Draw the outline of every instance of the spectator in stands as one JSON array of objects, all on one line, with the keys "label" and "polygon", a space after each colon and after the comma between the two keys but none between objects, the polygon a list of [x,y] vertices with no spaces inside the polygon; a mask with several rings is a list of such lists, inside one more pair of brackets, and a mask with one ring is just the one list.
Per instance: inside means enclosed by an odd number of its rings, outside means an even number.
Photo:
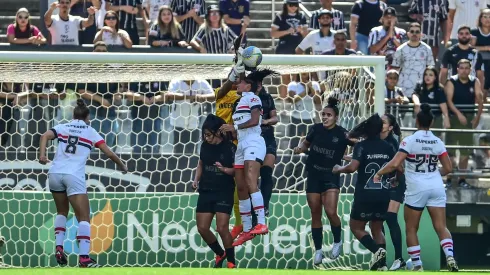
[{"label": "spectator in stands", "polygon": [[319,29],[320,27],[320,22],[318,19],[319,14],[323,11],[321,10],[327,10],[331,12],[333,20],[332,19],[331,28],[334,30],[346,30],[344,18],[344,14],[340,11],[334,8],[332,4],[334,0],[320,0],[321,6],[321,8],[313,12],[311,16],[308,30],[312,30]]},{"label": "spectator in stands", "polygon": [[474,46],[482,56],[484,68],[484,103],[487,99],[488,91],[490,88],[490,9],[483,9],[480,13],[478,19],[478,28],[472,29],[471,31],[472,37],[472,41],[469,43]]},{"label": "spectator in stands", "polygon": [[369,39],[368,43],[369,51],[371,55],[384,55],[386,58],[386,68],[388,69],[391,65],[393,59],[393,55],[399,46],[406,41],[406,31],[397,27],[396,28],[397,20],[396,9],[389,7],[384,10],[381,20],[382,25],[372,28],[369,35]]},{"label": "spectator in stands", "polygon": [[391,70],[387,71],[385,81],[385,103],[388,104],[406,104],[410,102],[403,92],[402,88],[398,87],[397,85],[399,78],[399,72],[396,70]]},{"label": "spectator in stands", "polygon": [[171,117],[170,124],[173,128],[174,138],[174,154],[196,154],[198,149],[197,145],[200,140],[200,133],[199,129],[206,115],[203,111],[203,106],[202,102],[210,102],[214,101],[215,97],[213,90],[210,84],[205,80],[186,81],[182,80],[172,80],[169,85],[168,93],[164,94],[167,102],[169,101],[173,102],[170,117]]},{"label": "spectator in stands", "polygon": [[24,84],[15,83],[11,83],[1,82],[0,85],[0,146],[3,147],[7,144],[10,136],[9,131],[13,125],[14,119],[14,108],[18,105],[23,105],[27,103],[28,96],[28,92]]},{"label": "spectator in stands", "polygon": [[355,3],[352,8],[350,22],[349,30],[351,41],[351,48],[360,51],[365,55],[369,54],[368,44],[369,40],[369,36],[371,29],[375,27],[380,25],[380,19],[383,15],[383,11],[388,7],[385,3],[378,0],[360,0]]},{"label": "spectator in stands", "polygon": [[105,16],[104,22],[104,26],[101,30],[96,33],[93,43],[100,41],[104,41],[106,45],[118,45],[123,46],[127,48],[132,48],[132,42],[130,37],[128,33],[124,30],[119,28],[119,19],[117,15],[114,11],[108,11]]},{"label": "spectator in stands", "polygon": [[117,120],[116,108],[114,103],[118,103],[118,98],[116,94],[119,88],[118,83],[88,83],[86,84],[78,85],[78,93],[80,97],[86,101],[90,111],[90,125],[102,136],[109,147],[114,147],[116,144],[116,137],[119,132],[119,124]]},{"label": "spectator in stands", "polygon": [[141,13],[143,20],[145,30],[146,42],[149,45],[151,45],[149,41],[149,34],[150,28],[153,24],[159,20],[160,14],[160,8],[164,6],[170,6],[171,2],[171,0],[142,0],[142,6],[143,12]]},{"label": "spectator in stands", "polygon": [[170,6],[174,12],[174,16],[181,25],[186,36],[186,41],[189,42],[193,39],[199,28],[204,22],[204,17],[207,13],[206,10],[206,5],[204,0],[172,0]]},{"label": "spectator in stands", "polygon": [[250,23],[249,7],[250,5],[249,0],[221,0],[219,6],[221,11],[223,15],[224,21],[231,29],[236,35],[244,34],[242,41],[242,47],[245,47],[247,43],[247,39],[246,30]]},{"label": "spectator in stands", "polygon": [[296,48],[296,54],[304,54],[307,50],[311,48],[313,55],[318,55],[335,47],[334,42],[334,36],[335,32],[332,32],[331,27],[332,20],[333,16],[329,10],[322,10],[317,16],[320,25],[320,29],[314,30],[309,33],[301,42]]},{"label": "spectator in stands", "polygon": [[[93,6],[95,8],[100,7],[100,0],[71,0],[70,9],[70,15],[77,16],[81,16],[79,17],[85,18],[89,17],[88,8]],[[79,41],[80,45],[85,44],[93,44],[93,38],[98,30],[95,23],[79,31]]]},{"label": "spectator in stands", "polygon": [[[414,104],[414,113],[418,113],[420,110],[420,105],[424,103],[434,105],[438,105],[440,108],[432,108],[432,111],[435,117],[434,122],[433,128],[443,128],[448,129],[451,127],[450,120],[448,114],[447,100],[445,94],[443,85],[441,85],[438,79],[438,73],[435,67],[430,66],[425,69],[424,74],[423,81],[419,82],[415,88],[414,92],[412,95],[412,100]],[[443,115],[441,118],[441,114]]]},{"label": "spectator in stands", "polygon": [[99,6],[94,6],[98,9],[96,13],[96,26],[99,31],[102,27],[103,27],[106,10],[106,4],[107,0],[99,0]]},{"label": "spectator in stands", "polygon": [[403,90],[404,94],[409,98],[411,98],[416,84],[422,79],[424,70],[428,66],[434,66],[435,64],[432,51],[426,43],[420,41],[421,39],[421,27],[419,23],[411,23],[408,30],[408,35],[409,41],[404,43],[398,47],[393,57],[392,68],[397,69],[400,73],[400,78],[398,84]]},{"label": "spectator in stands", "polygon": [[451,40],[453,45],[457,43],[458,31],[459,27],[463,25],[467,25],[471,28],[477,28],[477,23],[475,19],[475,15],[480,13],[480,11],[486,8],[486,2],[483,0],[469,0],[465,1],[457,0],[448,0],[448,4],[449,12],[448,16],[449,20],[448,26],[450,31],[446,33],[445,41]]},{"label": "spectator in stands", "polygon": [[437,59],[439,46],[439,37],[441,33],[444,40],[444,45],[447,45],[447,38],[450,31],[449,27],[448,14],[447,0],[413,0],[410,7],[409,12],[410,17],[420,23],[422,27],[422,41],[431,46],[434,59]]},{"label": "spectator in stands", "polygon": [[[445,91],[447,98],[447,104],[451,112],[450,123],[452,129],[474,129],[478,126],[483,110],[483,105],[481,85],[478,79],[470,75],[471,71],[471,61],[462,58],[457,65],[457,75],[452,76],[445,86]],[[472,150],[463,148],[466,146],[470,146],[474,145],[473,134],[457,132],[447,133],[446,142],[449,145],[459,145],[464,147],[460,148],[459,169],[463,170],[467,169],[469,156]],[[459,185],[466,188],[470,186],[462,176],[459,180]],[[454,150],[450,150],[453,162],[455,161],[455,157]],[[475,117],[474,104],[478,104],[478,110]],[[449,178],[448,183],[451,183]]]},{"label": "spectator in stands", "polygon": [[[51,45],[79,45],[79,38],[78,31],[88,27],[94,24],[94,19],[96,10],[93,6],[88,8],[89,17],[85,19],[79,16],[73,16],[69,14],[69,10],[70,0],[62,0],[59,2],[53,2],[44,16],[44,21],[46,26],[50,32],[51,36]],[[59,9],[59,15],[52,15],[55,9]]]},{"label": "spectator in stands", "polygon": [[193,48],[201,53],[222,54],[229,53],[233,50],[234,42],[237,36],[224,22],[219,7],[216,5],[212,5],[207,8],[207,13],[205,17],[205,22],[203,23],[190,43]]},{"label": "spectator in stands", "polygon": [[118,13],[119,23],[119,29],[123,29],[128,33],[133,45],[140,45],[136,16],[138,13],[143,14],[144,12],[141,5],[142,4],[141,0],[106,0],[106,11],[113,11]]},{"label": "spectator in stands", "polygon": [[93,52],[108,52],[107,47],[107,46],[104,41],[99,41],[95,43],[94,42]]},{"label": "spectator in stands", "polygon": [[345,31],[337,31],[334,35],[334,48],[330,50],[323,52],[322,55],[349,55],[356,54],[356,51],[355,51],[351,49],[347,48],[347,35]]},{"label": "spectator in stands", "polygon": [[163,119],[167,118],[169,113],[168,106],[155,104],[155,96],[162,91],[167,91],[167,85],[163,82],[138,82],[129,84],[129,90],[123,90],[123,96],[127,98],[130,103],[131,109],[132,125],[131,140],[131,144],[133,148],[133,152],[138,153],[145,151],[147,152],[160,153],[160,146],[159,137],[163,127]]},{"label": "spectator in stands", "polygon": [[26,8],[22,8],[17,11],[15,20],[14,24],[10,24],[7,28],[7,36],[9,44],[21,44],[28,45],[32,44],[36,45],[45,44],[46,40],[42,34],[36,26],[30,24],[30,16],[29,12]]},{"label": "spectator in stands", "polygon": [[178,46],[183,47],[189,46],[185,40],[185,35],[183,32],[182,28],[175,18],[172,9],[168,6],[165,5],[160,7],[158,15],[158,18],[151,27],[149,32],[148,39],[149,37],[148,44],[154,47],[174,47]]},{"label": "spectator in stands", "polygon": [[442,85],[445,85],[448,79],[448,70],[451,69],[451,76],[457,74],[458,62],[463,59],[469,60],[472,65],[472,71],[471,75],[475,76],[479,79],[482,84],[484,83],[484,74],[482,70],[482,58],[480,54],[476,49],[469,44],[471,40],[471,36],[470,29],[467,25],[463,25],[458,28],[458,43],[451,46],[444,54],[442,59],[439,80]]},{"label": "spectator in stands", "polygon": [[290,143],[291,147],[287,148],[295,148],[299,143],[301,138],[306,136],[307,133],[310,126],[316,122],[320,122],[319,113],[322,107],[321,98],[321,91],[319,83],[315,81],[310,81],[310,73],[303,73],[300,75],[298,74],[294,76],[295,81],[291,81],[288,85],[289,100],[293,105],[293,109],[291,113],[291,121],[288,127],[288,136],[292,137]]}]

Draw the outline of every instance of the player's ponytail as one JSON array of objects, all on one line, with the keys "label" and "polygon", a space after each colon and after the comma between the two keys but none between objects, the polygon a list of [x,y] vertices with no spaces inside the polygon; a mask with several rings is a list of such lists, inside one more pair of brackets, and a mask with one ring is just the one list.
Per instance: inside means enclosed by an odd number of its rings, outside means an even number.
[{"label": "player's ponytail", "polygon": [[73,115],[73,119],[80,120],[86,120],[88,117],[90,112],[88,108],[83,99],[78,99],[76,103],[77,106],[74,108]]},{"label": "player's ponytail", "polygon": [[370,117],[356,126],[349,134],[350,139],[351,138],[372,138],[379,137],[380,133],[382,132],[383,124],[381,117],[376,113]]},{"label": "player's ponytail", "polygon": [[333,110],[337,117],[339,114],[339,110],[337,106],[338,104],[338,99],[334,97],[329,97],[327,101],[327,106],[326,104],[325,108],[329,108]]},{"label": "player's ponytail", "polygon": [[402,138],[401,133],[401,129],[399,125],[396,120],[395,116],[391,115],[393,114],[386,113],[385,116],[387,117],[389,124],[389,126],[393,127],[392,129],[392,133],[394,133],[397,137],[398,135],[399,140],[403,139]]},{"label": "player's ponytail", "polygon": [[226,123],[223,119],[213,114],[209,114],[203,123],[201,133],[203,142],[204,140],[205,142],[205,130],[207,130],[213,134],[214,135],[218,136],[224,140],[232,140],[231,133],[227,133],[225,134],[220,132],[220,127]]},{"label": "player's ponytail", "polygon": [[430,105],[426,103],[424,103],[420,106],[420,110],[416,117],[418,124],[420,128],[427,129],[431,127],[434,117]]}]

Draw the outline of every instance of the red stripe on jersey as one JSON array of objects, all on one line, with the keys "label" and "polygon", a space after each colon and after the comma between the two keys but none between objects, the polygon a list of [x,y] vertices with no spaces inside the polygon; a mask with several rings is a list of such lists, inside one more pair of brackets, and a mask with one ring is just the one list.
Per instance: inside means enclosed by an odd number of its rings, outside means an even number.
[{"label": "red stripe on jersey", "polygon": [[89,140],[81,137],[79,137],[79,141],[81,141],[87,143],[91,145],[93,144],[92,141]]},{"label": "red stripe on jersey", "polygon": [[248,106],[238,106],[237,109],[245,109],[249,110],[251,108]]},{"label": "red stripe on jersey", "polygon": [[95,147],[99,147],[100,145],[105,143],[105,141],[103,140],[101,140],[95,143]]},{"label": "red stripe on jersey", "polygon": [[407,157],[410,158],[415,158],[415,154],[408,154]]},{"label": "red stripe on jersey", "polygon": [[445,152],[444,152],[438,156],[439,158],[440,159],[448,155],[447,151]]},{"label": "red stripe on jersey", "polygon": [[58,138],[59,137],[66,139],[69,137],[67,136],[65,136],[61,134],[58,134]]}]

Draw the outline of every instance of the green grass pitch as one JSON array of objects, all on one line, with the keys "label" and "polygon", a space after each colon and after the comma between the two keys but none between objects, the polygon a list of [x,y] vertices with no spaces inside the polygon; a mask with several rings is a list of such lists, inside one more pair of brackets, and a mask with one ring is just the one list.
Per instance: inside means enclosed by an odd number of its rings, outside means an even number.
[{"label": "green grass pitch", "polygon": [[[324,272],[329,275],[360,275],[377,274],[371,271],[334,271],[312,270],[271,270],[263,269],[259,270],[255,269],[237,269],[231,270],[225,269],[189,268],[134,268],[129,267],[125,268],[113,268],[91,269],[69,268],[54,268],[40,269],[34,268],[26,269],[22,268],[18,269],[6,269],[0,270],[1,275],[21,275],[63,275],[67,274],[74,275],[80,274],[87,275],[140,275],[158,275],[164,274],[177,275],[229,275],[258,275],[318,275]],[[425,271],[424,274],[434,274],[449,273],[444,271],[436,272],[431,272]],[[473,274],[476,272],[460,272],[457,274]],[[397,271],[397,273],[406,273],[411,271]]]}]

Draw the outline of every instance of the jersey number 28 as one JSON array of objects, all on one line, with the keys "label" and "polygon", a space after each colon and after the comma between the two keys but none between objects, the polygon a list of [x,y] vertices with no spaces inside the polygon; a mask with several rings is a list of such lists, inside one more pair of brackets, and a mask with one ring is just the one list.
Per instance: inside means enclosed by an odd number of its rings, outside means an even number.
[{"label": "jersey number 28", "polygon": [[[436,171],[438,162],[438,156],[436,155],[416,154],[418,155],[415,155],[415,172],[420,173],[432,172]],[[424,168],[427,167],[427,170]]]}]

